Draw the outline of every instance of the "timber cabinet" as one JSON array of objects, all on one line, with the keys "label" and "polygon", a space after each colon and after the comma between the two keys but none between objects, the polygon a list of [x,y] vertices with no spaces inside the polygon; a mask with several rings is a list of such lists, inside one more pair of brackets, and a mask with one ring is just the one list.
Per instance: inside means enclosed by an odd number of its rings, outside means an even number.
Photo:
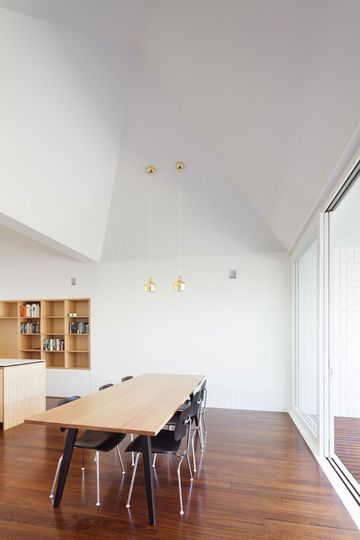
[{"label": "timber cabinet", "polygon": [[4,430],[8,429],[24,422],[25,418],[27,418],[45,411],[45,364],[43,360],[30,360],[0,359],[0,422]]}]

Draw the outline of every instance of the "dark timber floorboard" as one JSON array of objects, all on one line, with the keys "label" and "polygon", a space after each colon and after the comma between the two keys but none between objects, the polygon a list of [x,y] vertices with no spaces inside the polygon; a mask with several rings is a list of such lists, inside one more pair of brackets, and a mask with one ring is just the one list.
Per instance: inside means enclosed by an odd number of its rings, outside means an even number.
[{"label": "dark timber floorboard", "polygon": [[334,417],[334,447],[335,453],[344,464],[358,482],[360,483],[360,418],[344,417]]},{"label": "dark timber floorboard", "polygon": [[148,525],[142,466],[140,466],[134,489],[131,512],[125,508],[131,472],[130,456],[126,455],[127,474],[122,477],[113,452],[101,456],[101,508],[95,507],[95,466],[92,452],[87,452],[85,475],[81,471],[81,451],[75,450],[60,510],[54,510],[48,497],[56,464],[64,442],[64,434],[56,429],[32,425],[22,425],[0,434],[0,538],[5,540],[94,539],[136,538],[141,539],[275,539],[298,540],[359,539],[360,534],[287,414],[213,409],[207,409],[208,434],[206,448],[195,481],[191,487],[185,466],[183,467],[185,516],[179,516],[175,460],[160,456],[157,462],[155,481],[155,493],[157,508],[157,526],[153,528]]}]

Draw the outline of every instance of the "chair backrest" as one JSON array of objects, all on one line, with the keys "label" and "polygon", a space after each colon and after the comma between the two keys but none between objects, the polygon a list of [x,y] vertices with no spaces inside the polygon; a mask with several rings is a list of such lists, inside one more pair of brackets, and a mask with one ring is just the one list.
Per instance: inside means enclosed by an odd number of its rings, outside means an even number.
[{"label": "chair backrest", "polygon": [[[57,406],[61,406],[65,404],[76,400],[81,398],[80,396],[76,395],[74,396],[69,396],[71,397],[64,398],[59,401],[58,400]],[[60,426],[60,430],[61,432],[65,432],[67,428],[61,427]]]},{"label": "chair backrest", "polygon": [[131,376],[126,376],[121,379],[121,382],[124,382],[133,378],[134,378],[134,377],[130,375]]},{"label": "chair backrest", "polygon": [[62,400],[58,401],[57,406],[60,406],[65,404],[76,400],[81,398],[81,396],[76,395],[74,396],[73,396],[61,399]]},{"label": "chair backrest", "polygon": [[202,400],[201,399],[201,391],[198,391],[192,396],[190,408],[190,415],[191,419],[192,419],[199,416],[200,409]]},{"label": "chair backrest", "polygon": [[101,391],[107,388],[114,386],[114,384],[112,383],[109,383],[105,384],[101,386],[100,386],[98,390]]},{"label": "chair backrest", "polygon": [[186,434],[187,430],[187,424],[191,422],[191,412],[192,404],[190,404],[187,408],[182,411],[180,416],[179,417],[174,433],[174,440],[177,441],[181,440]]},{"label": "chair backrest", "polygon": [[206,380],[205,380],[202,385],[200,391],[201,399],[202,403],[205,399],[207,390],[206,387]]},{"label": "chair backrest", "polygon": [[201,387],[200,393],[201,401],[201,414],[204,414],[207,404],[207,395],[206,380],[205,380]]}]

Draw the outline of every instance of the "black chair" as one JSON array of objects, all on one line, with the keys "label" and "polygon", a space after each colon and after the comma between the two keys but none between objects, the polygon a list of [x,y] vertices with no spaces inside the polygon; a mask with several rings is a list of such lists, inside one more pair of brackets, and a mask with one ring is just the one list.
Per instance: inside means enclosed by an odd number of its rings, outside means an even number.
[{"label": "black chair", "polygon": [[[83,457],[82,470],[85,470],[84,463],[84,449],[95,450],[96,471],[97,485],[97,500],[96,505],[100,506],[100,484],[99,480],[100,466],[100,452],[108,452],[114,449],[116,449],[119,460],[122,467],[122,474],[125,474],[125,470],[123,464],[118,444],[125,438],[125,434],[121,433],[104,432],[100,431],[86,430],[77,438],[74,448],[79,448],[83,449]],[[49,498],[53,498],[56,484],[59,473],[63,455],[61,455],[58,462],[51,491]],[[71,396],[73,397],[63,399],[58,402],[57,406],[61,406],[81,398],[78,396]],[[66,428],[59,428],[63,431],[66,431]]]},{"label": "black chair", "polygon": [[[114,386],[114,384],[112,383],[108,383],[101,386],[100,386],[98,390],[101,391]],[[125,474],[125,470],[121,455],[120,449],[118,449],[118,456],[121,464],[122,470],[122,474]],[[94,460],[95,462],[96,460],[96,455]]]},{"label": "black chair", "polygon": [[[76,400],[81,398],[81,396],[75,395],[76,396],[67,397],[69,398],[64,398],[60,400],[57,402],[57,406],[61,406],[62,405]],[[64,430],[67,428],[62,428],[60,429]]]},{"label": "black chair", "polygon": [[207,404],[207,395],[206,380],[205,380],[201,388],[201,403],[200,416],[200,420],[202,425],[203,441],[204,443],[204,434],[207,434],[207,429],[205,421],[205,415]]},{"label": "black chair", "polygon": [[126,376],[121,379],[121,382],[124,382],[133,378],[134,378],[133,376],[129,375],[130,376]]},{"label": "black chair", "polygon": [[108,383],[106,384],[105,384],[101,386],[100,386],[98,390],[101,391],[113,386],[114,386],[113,383]]},{"label": "black chair", "polygon": [[[184,514],[183,507],[182,493],[181,476],[180,469],[184,458],[186,458],[190,474],[190,480],[193,481],[193,477],[189,457],[190,431],[188,428],[191,422],[191,410],[192,404],[179,415],[176,427],[174,431],[163,429],[156,436],[151,437],[152,451],[157,454],[172,454],[177,456],[180,460],[177,469],[180,505],[180,515]],[[126,507],[130,509],[130,502],[140,454],[142,453],[142,445],[141,438],[137,437],[134,441],[129,444],[124,452],[136,452],[136,458],[128,496]],[[182,453],[178,454],[182,440],[187,433],[187,439],[186,444]]]},{"label": "black chair", "polygon": [[[108,383],[106,384],[105,384],[100,387],[99,386],[99,391],[104,390],[110,387],[114,386],[113,383]],[[133,376],[126,376],[121,379],[121,382],[124,382],[133,378]],[[132,453],[131,456],[131,465],[134,466],[134,453]],[[130,438],[132,442],[134,439],[134,438],[133,434],[130,434]]]},{"label": "black chair", "polygon": [[201,391],[194,393],[190,409],[191,422],[190,431],[192,434],[191,438],[191,442],[193,462],[193,469],[195,473],[197,470],[195,449],[195,437],[198,433],[200,443],[201,451],[203,451],[204,447],[204,441],[202,429],[201,416]]},{"label": "black chair", "polygon": [[[197,472],[196,458],[195,449],[195,435],[198,434],[200,442],[201,452],[204,448],[204,442],[202,429],[201,416],[201,388],[194,393],[190,395],[190,405],[186,406],[190,409],[190,416],[191,420],[189,428],[190,432],[190,440],[192,453],[193,463],[193,471]],[[167,423],[167,426],[173,429],[177,424],[179,418],[183,410],[179,409]],[[153,461],[153,467],[155,467],[157,454],[155,453]]]},{"label": "black chair", "polygon": [[[126,376],[122,377],[121,382],[125,382],[135,377],[132,376],[130,375],[128,376]],[[134,452],[132,452],[131,455],[131,465],[134,466]],[[134,439],[134,435],[132,434],[130,434],[130,438],[132,442]]]}]

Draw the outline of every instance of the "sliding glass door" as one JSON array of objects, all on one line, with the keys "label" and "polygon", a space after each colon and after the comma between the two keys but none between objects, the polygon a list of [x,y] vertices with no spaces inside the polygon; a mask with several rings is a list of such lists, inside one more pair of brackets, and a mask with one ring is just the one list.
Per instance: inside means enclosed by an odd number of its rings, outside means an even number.
[{"label": "sliding glass door", "polygon": [[330,457],[340,473],[351,483],[353,492],[360,492],[360,297],[360,181],[355,173],[350,184],[334,205],[329,214],[330,232],[329,254],[330,270],[330,325],[329,329],[330,339],[330,441]]},{"label": "sliding glass door", "polygon": [[317,434],[318,426],[318,257],[318,237],[316,236],[311,241],[296,261],[296,408],[315,435]]}]

